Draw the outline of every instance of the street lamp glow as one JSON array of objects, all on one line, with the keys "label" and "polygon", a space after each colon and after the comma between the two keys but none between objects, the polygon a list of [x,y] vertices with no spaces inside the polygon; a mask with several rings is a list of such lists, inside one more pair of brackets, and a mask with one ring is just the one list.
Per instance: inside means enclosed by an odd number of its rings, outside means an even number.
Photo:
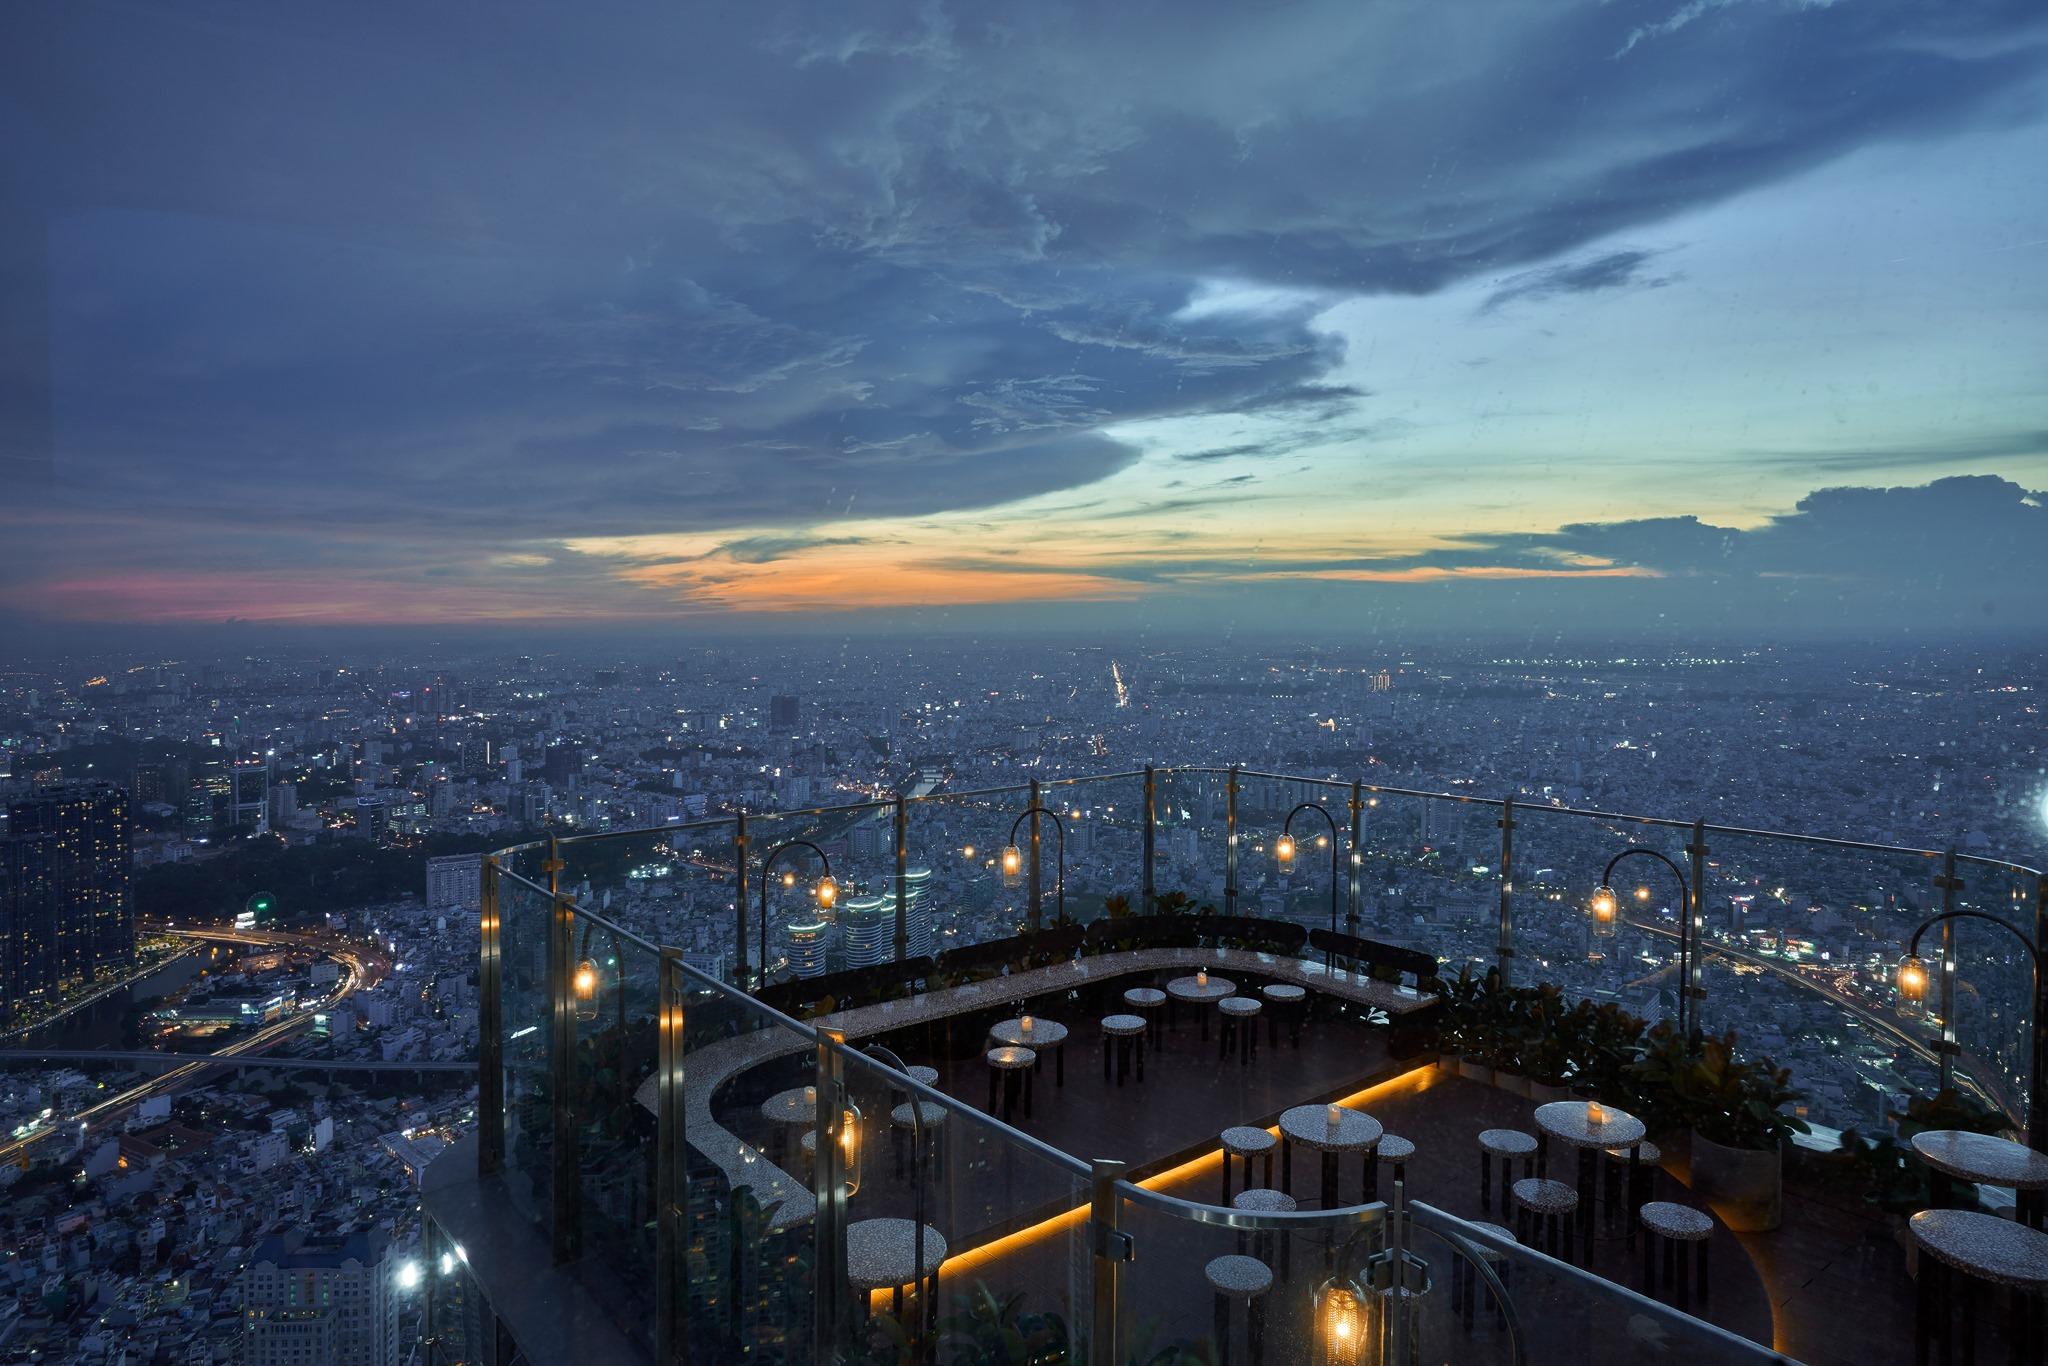
[{"label": "street lamp glow", "polygon": [[1295,845],[1291,836],[1283,833],[1275,842],[1275,856],[1278,861],[1284,863],[1291,862],[1295,854]]},{"label": "street lamp glow", "polygon": [[1005,887],[1015,887],[1021,884],[1021,870],[1022,864],[1021,851],[1017,845],[1011,843],[1002,850],[1000,862],[1003,880]]},{"label": "street lamp glow", "polygon": [[1916,954],[1909,954],[1901,960],[1897,970],[1897,987],[1907,1000],[1918,1002],[1924,999],[1928,983],[1928,974],[1925,962]]},{"label": "street lamp glow", "polygon": [[408,1261],[401,1266],[398,1275],[398,1281],[401,1288],[410,1291],[418,1288],[422,1280],[422,1271],[418,1261]]},{"label": "street lamp glow", "polygon": [[820,879],[816,886],[816,897],[821,907],[829,909],[835,905],[838,893],[837,884],[831,876],[827,875]]}]

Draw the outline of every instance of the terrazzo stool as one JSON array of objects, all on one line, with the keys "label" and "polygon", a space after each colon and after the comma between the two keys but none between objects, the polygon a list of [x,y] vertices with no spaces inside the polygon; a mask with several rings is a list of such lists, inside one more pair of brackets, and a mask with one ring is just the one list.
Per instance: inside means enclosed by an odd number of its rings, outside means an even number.
[{"label": "terrazzo stool", "polygon": [[1508,1187],[1512,1180],[1513,1158],[1523,1158],[1523,1176],[1533,1175],[1533,1162],[1537,1147],[1535,1137],[1522,1131],[1507,1129],[1489,1129],[1478,1134],[1480,1153],[1480,1198],[1483,1211],[1491,1211],[1491,1164],[1494,1157],[1501,1158],[1502,1205],[1504,1214],[1509,1210]]},{"label": "terrazzo stool", "polygon": [[1908,1226],[1920,1254],[1916,1304],[1915,1359],[1917,1366],[1927,1366],[1930,1344],[1939,1344],[1942,1366],[1952,1362],[1955,1300],[1960,1301],[1966,1363],[1975,1363],[1975,1296],[1979,1280],[2010,1291],[2007,1322],[2008,1360],[2015,1366],[2040,1360],[2040,1298],[2048,1288],[2048,1233],[1988,1214],[1943,1209],[1921,1211],[1912,1215]]},{"label": "terrazzo stool", "polygon": [[1269,1028],[1269,1044],[1277,1048],[1280,1023],[1284,1014],[1289,1026],[1291,1046],[1298,1051],[1301,1045],[1303,1019],[1306,1013],[1306,988],[1295,984],[1279,983],[1263,986],[1260,994],[1271,1008],[1267,1013]]},{"label": "terrazzo stool", "polygon": [[1028,1118],[1031,1113],[1032,1084],[1038,1055],[1032,1049],[1014,1046],[1002,1046],[988,1051],[985,1058],[990,1068],[988,1111],[993,1116],[996,1112],[999,1085],[1001,1092],[1002,1119],[1007,1123],[1011,1120],[1020,1089],[1022,1094],[1024,1114]]},{"label": "terrazzo stool", "polygon": [[1663,1250],[1661,1287],[1673,1291],[1675,1306],[1684,1312],[1689,1306],[1686,1260],[1688,1248],[1696,1244],[1698,1298],[1704,1303],[1709,1295],[1709,1244],[1713,1220],[1704,1212],[1675,1202],[1653,1201],[1640,1207],[1640,1220],[1645,1232],[1643,1293],[1652,1298],[1662,1298],[1656,1270],[1660,1242]]},{"label": "terrazzo stool", "polygon": [[1251,1161],[1256,1156],[1264,1156],[1264,1185],[1271,1187],[1273,1179],[1273,1155],[1279,1141],[1268,1130],[1254,1126],[1233,1126],[1222,1131],[1220,1138],[1222,1146],[1222,1203],[1229,1204],[1231,1200],[1231,1163],[1233,1157],[1241,1159],[1244,1167],[1243,1188],[1251,1189]]},{"label": "terrazzo stool", "polygon": [[[1491,1288],[1480,1274],[1475,1264],[1460,1255],[1452,1261],[1452,1309],[1466,1329],[1472,1329],[1482,1295],[1491,1296]],[[1504,1290],[1511,1290],[1513,1262],[1507,1254],[1473,1241],[1470,1245],[1473,1255],[1492,1267]],[[1508,1241],[1517,1241],[1514,1233],[1503,1225],[1482,1221],[1470,1221],[1473,1227],[1492,1233]],[[1507,1324],[1505,1303],[1494,1299],[1495,1329],[1504,1331]]]},{"label": "terrazzo stool", "polygon": [[1554,1256],[1559,1255],[1559,1233],[1561,1227],[1563,1244],[1562,1257],[1567,1263],[1575,1263],[1575,1218],[1579,1200],[1577,1192],[1564,1182],[1540,1177],[1526,1177],[1513,1183],[1510,1194],[1515,1210],[1517,1241],[1533,1248],[1546,1244],[1542,1249]]},{"label": "terrazzo stool", "polygon": [[1144,1081],[1144,1065],[1148,1023],[1142,1016],[1131,1014],[1113,1014],[1102,1019],[1104,1082],[1110,1081],[1112,1046],[1115,1053],[1115,1085],[1122,1087],[1131,1071],[1132,1054],[1136,1059],[1136,1082],[1141,1086]]},{"label": "terrazzo stool", "polygon": [[[1405,1182],[1405,1166],[1415,1155],[1415,1146],[1412,1141],[1398,1135],[1386,1134],[1381,1139],[1375,1151],[1379,1161],[1392,1164],[1394,1181],[1398,1184]],[[1368,1188],[1367,1195],[1368,1202],[1378,1198],[1377,1182],[1374,1178]],[[1368,1175],[1376,1178],[1376,1165]]]},{"label": "terrazzo stool", "polygon": [[861,1317],[868,1317],[873,1292],[885,1289],[892,1291],[892,1313],[901,1321],[903,1309],[903,1290],[906,1285],[917,1285],[920,1317],[927,1332],[937,1327],[939,1269],[947,1254],[947,1242],[936,1228],[923,1226],[923,1265],[917,1265],[916,1224],[911,1219],[879,1218],[854,1222],[846,1229],[846,1262],[849,1285],[859,1294]]},{"label": "terrazzo stool", "polygon": [[[1291,1278],[1291,1236],[1286,1233],[1267,1230],[1249,1234],[1241,1231],[1238,1236],[1238,1252],[1246,1253],[1248,1237],[1253,1243],[1252,1254],[1269,1266],[1274,1263],[1273,1244],[1277,1239],[1279,1256],[1279,1278],[1283,1283]],[[1232,1209],[1250,1212],[1294,1212],[1298,1202],[1284,1192],[1268,1188],[1251,1188],[1240,1192],[1228,1202]]]},{"label": "terrazzo stool", "polygon": [[1214,1293],[1217,1366],[1227,1366],[1231,1358],[1230,1308],[1234,1300],[1243,1299],[1247,1306],[1247,1347],[1252,1366],[1259,1366],[1263,1359],[1264,1316],[1262,1298],[1273,1284],[1273,1273],[1265,1263],[1246,1255],[1228,1255],[1212,1259],[1205,1267],[1205,1276]]},{"label": "terrazzo stool", "polygon": [[1221,1020],[1219,1059],[1228,1058],[1233,1046],[1238,1047],[1240,1066],[1249,1066],[1257,1038],[1257,1017],[1261,1009],[1261,1003],[1253,997],[1231,996],[1218,1001],[1218,1009]]},{"label": "terrazzo stool", "polygon": [[1602,1211],[1603,1221],[1610,1229],[1622,1215],[1624,1208],[1639,1209],[1654,1195],[1656,1173],[1661,1163],[1661,1151],[1655,1143],[1645,1140],[1636,1146],[1639,1156],[1634,1184],[1629,1181],[1630,1149],[1626,1147],[1611,1147],[1605,1150],[1606,1165]]},{"label": "terrazzo stool", "polygon": [[[1146,1020],[1150,1024],[1157,1024],[1167,1001],[1166,993],[1161,989],[1150,987],[1138,987],[1125,990],[1122,999],[1128,1009]],[[1155,1049],[1164,1050],[1167,1043],[1156,1028],[1148,1031]]]},{"label": "terrazzo stool", "polygon": [[[927,1160],[925,1172],[936,1176],[943,1171],[946,1148],[943,1127],[949,1112],[936,1102],[921,1101],[898,1104],[891,1111],[891,1131],[895,1162],[895,1175],[900,1180],[905,1172],[905,1144],[921,1120]],[[914,1118],[913,1103],[918,1107]]]}]

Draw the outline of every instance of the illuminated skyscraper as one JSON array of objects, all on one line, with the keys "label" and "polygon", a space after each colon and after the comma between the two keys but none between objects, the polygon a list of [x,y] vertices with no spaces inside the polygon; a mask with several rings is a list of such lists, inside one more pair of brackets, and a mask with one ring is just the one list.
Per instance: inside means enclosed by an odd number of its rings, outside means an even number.
[{"label": "illuminated skyscraper", "polygon": [[7,915],[17,958],[16,977],[31,990],[56,990],[132,963],[136,947],[131,891],[132,859],[128,792],[105,783],[48,787],[11,804]]}]

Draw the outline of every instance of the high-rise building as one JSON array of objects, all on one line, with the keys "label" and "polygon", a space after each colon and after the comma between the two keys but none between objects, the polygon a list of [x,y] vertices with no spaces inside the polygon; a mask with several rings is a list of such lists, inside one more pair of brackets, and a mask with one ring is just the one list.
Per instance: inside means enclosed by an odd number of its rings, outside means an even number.
[{"label": "high-rise building", "polygon": [[137,803],[157,803],[166,801],[168,776],[164,765],[157,763],[142,763],[136,766],[133,793]]},{"label": "high-rise building", "polygon": [[[41,852],[18,848],[12,855],[18,869],[41,869],[37,874],[16,879],[19,903],[11,903],[14,938],[24,980],[57,990],[133,963],[135,932],[131,893],[132,867],[129,793],[108,783],[48,787],[9,805],[10,841],[46,837],[49,846]],[[44,880],[48,886],[47,900],[39,887]]]},{"label": "high-rise building", "polygon": [[580,748],[568,745],[548,746],[544,752],[543,777],[550,787],[558,791],[567,791],[572,787],[574,778],[582,774],[584,766],[584,755]]},{"label": "high-rise building", "polygon": [[237,829],[247,831],[268,829],[268,764],[262,759],[236,760],[230,768],[228,823]]},{"label": "high-rise building", "polygon": [[251,1366],[311,1366],[315,1363],[334,1363],[338,1366],[394,1366],[399,1359],[399,1290],[385,1237],[378,1232],[323,1236],[293,1232],[260,1241],[242,1274],[244,1334],[241,1360]]},{"label": "high-rise building", "polygon": [[810,978],[824,975],[828,965],[827,960],[835,935],[835,924],[823,917],[790,924],[786,930],[786,947],[787,959],[792,975],[798,978]]},{"label": "high-rise building", "polygon": [[390,827],[390,813],[384,798],[359,796],[355,804],[355,822],[358,833],[380,844],[388,838]]},{"label": "high-rise building", "polygon": [[890,960],[893,956],[894,896],[863,895],[848,899],[840,910],[841,947],[847,968],[870,967]]},{"label": "high-rise building", "polygon": [[429,858],[426,865],[426,904],[429,909],[454,908],[476,911],[480,906],[482,854],[469,854]]},{"label": "high-rise building", "polygon": [[800,699],[792,695],[775,695],[771,697],[769,722],[771,731],[794,731],[799,727]]},{"label": "high-rise building", "polygon": [[25,1004],[51,997],[57,989],[54,956],[42,951],[41,930],[55,921],[56,906],[51,867],[56,841],[47,834],[11,834],[0,838],[0,1024],[12,1024]]}]

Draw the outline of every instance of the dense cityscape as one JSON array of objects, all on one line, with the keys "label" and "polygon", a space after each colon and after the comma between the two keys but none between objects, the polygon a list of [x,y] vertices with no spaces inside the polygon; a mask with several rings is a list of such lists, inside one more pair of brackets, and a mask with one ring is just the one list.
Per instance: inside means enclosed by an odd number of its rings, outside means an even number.
[{"label": "dense cityscape", "polygon": [[[589,832],[647,829],[602,862],[568,853],[565,887],[715,976],[756,976],[776,981],[880,961],[895,952],[893,797],[906,797],[907,949],[912,955],[1015,933],[1033,915],[1030,879],[1005,865],[1029,838],[1032,782],[1042,784],[1038,917],[1088,921],[1141,892],[1144,767],[1155,764],[1155,892],[1196,909],[1332,923],[1483,971],[1501,942],[1500,809],[1464,798],[1514,799],[1511,912],[1516,956],[1571,992],[1665,1019],[1674,1007],[1676,886],[1627,884],[1633,913],[1610,935],[1586,911],[1606,859],[1634,839],[1678,853],[1690,833],[1575,813],[1602,812],[2025,859],[2043,846],[2039,653],[1985,646],[1972,655],[1794,648],[1496,655],[1483,650],[875,641],[819,646],[757,641],[683,650],[349,658],[293,653],[209,660],[59,659],[13,667],[0,681],[5,1048],[294,1058],[296,1068],[14,1058],[0,1077],[6,1164],[0,1350],[8,1359],[208,1360],[398,1362],[423,1333],[420,1290],[461,1252],[422,1243],[417,1175],[474,1121],[479,877],[482,851]],[[1911,1007],[1889,989],[1903,934],[1938,901],[1938,862],[1726,835],[1707,854],[1705,1016],[1793,1069],[1814,1125],[1877,1131],[1933,1070],[1931,1003]],[[1969,1084],[2008,1109],[2025,1090],[2024,965],[1986,939],[1956,1009]],[[286,1312],[303,1274],[327,1277],[349,1310],[309,1320]],[[734,819],[745,815],[762,902],[735,905]],[[2024,893],[1965,876],[1965,906]],[[1347,859],[1354,782],[1359,800],[1356,904]],[[1226,826],[1233,780],[1240,846],[1232,885]],[[1297,857],[1274,857],[1290,810]]]}]

